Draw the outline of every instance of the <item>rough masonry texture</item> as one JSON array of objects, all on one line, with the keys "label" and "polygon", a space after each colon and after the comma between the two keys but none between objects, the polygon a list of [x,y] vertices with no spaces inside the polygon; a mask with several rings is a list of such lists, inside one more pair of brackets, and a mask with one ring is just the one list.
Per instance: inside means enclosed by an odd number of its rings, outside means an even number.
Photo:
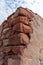
[{"label": "rough masonry texture", "polygon": [[34,13],[30,10],[26,8],[20,7],[18,8],[17,9],[17,10],[7,18],[8,19],[4,21],[0,26],[0,65],[43,65],[43,20],[38,14]]}]

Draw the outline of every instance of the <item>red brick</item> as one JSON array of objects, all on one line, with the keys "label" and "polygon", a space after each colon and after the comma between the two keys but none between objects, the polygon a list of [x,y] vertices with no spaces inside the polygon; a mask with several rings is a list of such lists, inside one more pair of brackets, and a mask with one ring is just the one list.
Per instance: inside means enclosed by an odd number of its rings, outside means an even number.
[{"label": "red brick", "polygon": [[23,16],[19,16],[15,18],[15,22],[20,22],[25,24],[29,24],[29,19],[27,17]]},{"label": "red brick", "polygon": [[9,47],[3,47],[3,51],[4,53],[8,53],[11,49],[10,45]]},{"label": "red brick", "polygon": [[21,54],[23,51],[25,47],[23,46],[12,46],[12,50],[14,54]]},{"label": "red brick", "polygon": [[18,16],[19,15],[25,16],[29,18],[30,20],[33,16],[33,14],[24,8],[21,7],[17,9],[14,15],[14,17]]},{"label": "red brick", "polygon": [[12,45],[17,45],[25,43],[23,44],[29,44],[29,38],[26,34],[22,33],[15,33],[14,35],[9,38],[9,44]]},{"label": "red brick", "polygon": [[15,31],[19,32],[28,33],[32,33],[32,28],[31,27],[26,25],[22,23],[17,23],[17,24],[13,26],[13,30],[15,33]]},{"label": "red brick", "polygon": [[26,24],[29,24],[29,19],[27,17],[23,16],[19,16],[17,17],[16,17],[12,19],[9,18],[7,21],[8,21],[9,25],[10,26],[14,25],[19,22]]},{"label": "red brick", "polygon": [[5,32],[5,38],[9,38],[11,34],[11,33],[10,29],[6,34]]},{"label": "red brick", "polygon": [[4,29],[3,29],[2,33],[5,34],[6,33],[11,29],[8,27]]},{"label": "red brick", "polygon": [[7,20],[5,20],[2,24],[3,29],[7,28],[8,26]]},{"label": "red brick", "polygon": [[2,35],[0,38],[0,40],[3,40],[5,37],[5,35]]}]

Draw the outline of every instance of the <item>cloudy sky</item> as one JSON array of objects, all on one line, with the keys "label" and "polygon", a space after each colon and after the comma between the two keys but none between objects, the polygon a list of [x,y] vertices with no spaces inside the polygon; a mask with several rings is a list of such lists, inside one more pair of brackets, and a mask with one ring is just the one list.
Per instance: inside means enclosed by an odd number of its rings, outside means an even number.
[{"label": "cloudy sky", "polygon": [[13,12],[17,9],[17,7],[21,6],[24,7],[31,9],[32,11],[38,13],[42,18],[43,16],[43,0],[0,0],[0,24]]}]

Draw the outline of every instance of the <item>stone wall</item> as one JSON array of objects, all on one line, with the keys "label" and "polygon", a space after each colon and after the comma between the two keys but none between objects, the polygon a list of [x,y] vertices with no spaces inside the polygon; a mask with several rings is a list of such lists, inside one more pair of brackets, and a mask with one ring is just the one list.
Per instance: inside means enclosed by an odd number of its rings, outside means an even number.
[{"label": "stone wall", "polygon": [[30,10],[28,10],[25,8],[20,7],[18,8],[17,9],[17,10],[7,18],[8,19],[4,21],[0,27],[0,65],[43,65],[43,19],[38,15],[34,13]]}]

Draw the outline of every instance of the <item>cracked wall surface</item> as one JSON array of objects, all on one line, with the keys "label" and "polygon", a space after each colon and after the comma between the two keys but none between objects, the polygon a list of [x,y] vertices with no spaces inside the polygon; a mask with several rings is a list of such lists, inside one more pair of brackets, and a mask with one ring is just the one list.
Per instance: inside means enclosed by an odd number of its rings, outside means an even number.
[{"label": "cracked wall surface", "polygon": [[30,10],[28,8],[28,10],[25,8],[20,7],[15,11],[17,12],[15,12],[8,17],[7,20],[4,21],[0,27],[0,65],[43,65],[43,20],[38,14],[34,13]]}]

